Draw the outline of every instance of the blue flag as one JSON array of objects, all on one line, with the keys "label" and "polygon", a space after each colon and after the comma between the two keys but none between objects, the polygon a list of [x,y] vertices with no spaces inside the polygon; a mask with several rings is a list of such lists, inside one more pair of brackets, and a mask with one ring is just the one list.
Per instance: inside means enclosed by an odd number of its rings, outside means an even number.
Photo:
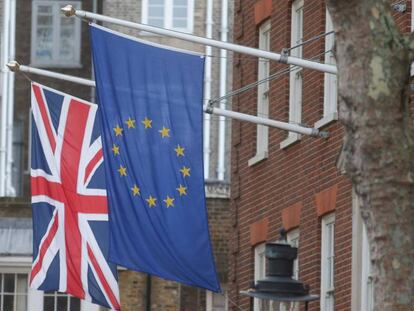
[{"label": "blue flag", "polygon": [[90,28],[98,99],[100,107],[104,160],[109,209],[110,243],[109,257],[111,261],[125,267],[189,285],[201,287],[214,291],[220,291],[211,248],[205,202],[202,148],[202,128],[203,120],[202,101],[204,57],[199,55],[140,42],[136,39],[111,31],[93,24]]}]

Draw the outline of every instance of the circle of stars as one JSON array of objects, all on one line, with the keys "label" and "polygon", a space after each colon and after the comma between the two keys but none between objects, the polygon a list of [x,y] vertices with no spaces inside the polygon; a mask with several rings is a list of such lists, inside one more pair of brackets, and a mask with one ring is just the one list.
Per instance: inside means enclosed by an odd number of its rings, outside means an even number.
[{"label": "circle of stars", "polygon": [[[153,121],[146,116],[141,120],[137,121],[130,117],[121,124],[117,123],[113,129],[115,138],[121,139],[125,133],[124,130],[131,130],[136,129],[136,123],[138,122],[145,131],[153,129]],[[166,195],[166,197],[161,199],[160,204],[158,199],[150,193],[147,197],[143,198],[147,207],[154,208],[160,205],[169,208],[175,207],[175,196]],[[141,197],[142,193],[141,188],[134,182],[130,187],[130,193],[132,197]],[[171,130],[163,125],[161,129],[157,130],[161,139],[167,139],[171,137]],[[180,183],[175,189],[177,193],[178,197],[183,197],[188,195],[188,187]],[[183,165],[178,172],[184,180],[192,175],[190,167]],[[174,148],[175,156],[178,158],[185,158],[185,148],[178,143]],[[119,144],[113,143],[111,150],[113,157],[121,157],[121,149]],[[120,164],[117,170],[120,178],[126,177],[128,175],[127,171],[127,167]],[[125,123],[125,128],[120,126]]]}]

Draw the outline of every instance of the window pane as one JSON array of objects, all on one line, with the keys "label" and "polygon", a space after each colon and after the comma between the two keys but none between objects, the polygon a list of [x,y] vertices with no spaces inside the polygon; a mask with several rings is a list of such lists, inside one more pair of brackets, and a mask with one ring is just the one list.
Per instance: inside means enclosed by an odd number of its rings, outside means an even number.
[{"label": "window pane", "polygon": [[68,297],[66,296],[58,296],[57,299],[57,310],[62,311],[66,311],[68,308]]},{"label": "window pane", "polygon": [[179,6],[179,5],[183,6],[187,6],[188,2],[188,0],[174,0],[174,6]]},{"label": "window pane", "polygon": [[148,8],[148,16],[150,17],[154,17],[163,18],[164,14],[164,8],[161,6],[152,6]]},{"label": "window pane", "polygon": [[187,26],[187,21],[184,19],[174,19],[173,23],[173,27],[176,28],[186,28]]},{"label": "window pane", "polygon": [[80,311],[80,300],[76,298],[72,297],[70,299],[70,311]]},{"label": "window pane", "polygon": [[163,7],[164,3],[164,0],[148,0],[148,4],[149,6],[156,5],[162,5]]},{"label": "window pane", "polygon": [[42,60],[50,60],[52,59],[53,51],[53,29],[51,28],[37,28],[36,57]]},{"label": "window pane", "polygon": [[4,295],[3,298],[3,311],[13,311],[14,309],[14,296],[12,295]]},{"label": "window pane", "polygon": [[66,28],[62,28],[61,31],[61,36],[60,38],[61,42],[59,52],[59,56],[61,61],[67,62],[74,61],[75,55],[74,56],[75,51],[75,47],[74,34],[72,29]]},{"label": "window pane", "polygon": [[185,7],[177,7],[173,9],[173,17],[176,18],[186,18],[187,16],[187,8]]},{"label": "window pane", "polygon": [[163,19],[157,18],[148,18],[148,24],[159,27],[163,27],[164,26],[163,23]]},{"label": "window pane", "polygon": [[16,298],[16,311],[26,311],[27,309],[27,295],[17,295]]},{"label": "window pane", "polygon": [[41,13],[52,14],[52,5],[39,5],[38,8],[38,13]]},{"label": "window pane", "polygon": [[27,290],[28,284],[27,275],[23,274],[18,274],[17,277],[17,284],[16,293],[25,294],[26,294],[28,289]]},{"label": "window pane", "polygon": [[53,18],[52,16],[44,15],[39,15],[37,18],[37,24],[41,26],[51,26],[53,23]]},{"label": "window pane", "polygon": [[15,275],[13,274],[4,274],[4,288],[3,292],[8,293],[14,293],[15,287]]},{"label": "window pane", "polygon": [[54,311],[54,296],[44,296],[44,311]]}]

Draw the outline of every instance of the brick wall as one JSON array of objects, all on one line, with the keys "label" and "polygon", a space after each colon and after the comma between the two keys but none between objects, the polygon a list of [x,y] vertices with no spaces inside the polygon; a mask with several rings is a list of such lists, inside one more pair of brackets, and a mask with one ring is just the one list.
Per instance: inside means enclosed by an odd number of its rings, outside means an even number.
[{"label": "brick wall", "polygon": [[[275,241],[280,238],[278,232],[282,225],[282,211],[297,204],[301,204],[299,220],[300,239],[299,244],[299,279],[310,285],[312,294],[320,294],[320,279],[321,217],[317,215],[316,196],[330,187],[336,187],[335,201],[323,203],[333,205],[336,217],[335,234],[335,310],[351,310],[352,193],[351,184],[335,167],[342,143],[343,129],[337,121],[322,128],[330,132],[330,137],[326,140],[302,136],[299,142],[282,150],[279,146],[280,142],[286,138],[287,132],[275,129],[269,129],[269,157],[265,160],[249,167],[247,161],[255,155],[256,124],[233,121],[232,134],[232,143],[231,214],[233,229],[230,248],[231,252],[229,276],[230,298],[244,310],[251,310],[249,297],[239,295],[239,291],[248,289],[254,279],[254,249],[252,243],[257,240]],[[234,40],[240,44],[253,47],[258,47],[258,22],[262,13],[257,13],[257,3],[265,1],[235,0]],[[309,69],[303,69],[303,93],[302,122],[310,127],[323,116],[323,74]],[[290,46],[291,1],[273,0],[271,12],[271,50],[279,52],[284,48]],[[270,118],[277,120],[288,121],[289,105],[289,74],[270,82]],[[304,40],[325,32],[325,3],[320,0],[304,0]],[[257,62],[248,61],[249,56],[236,54],[234,58],[234,90],[257,80]],[[256,115],[257,95],[255,88],[233,99],[233,110]],[[304,58],[312,58],[324,51],[324,38],[305,45],[303,50]],[[396,15],[397,20],[404,30],[408,30],[410,23],[410,13]],[[287,67],[272,61],[270,74]],[[310,310],[319,310],[319,301],[310,303]],[[325,200],[329,200],[329,196],[318,195]],[[258,232],[254,224],[261,224]],[[238,310],[236,306],[231,306],[230,310]]]}]

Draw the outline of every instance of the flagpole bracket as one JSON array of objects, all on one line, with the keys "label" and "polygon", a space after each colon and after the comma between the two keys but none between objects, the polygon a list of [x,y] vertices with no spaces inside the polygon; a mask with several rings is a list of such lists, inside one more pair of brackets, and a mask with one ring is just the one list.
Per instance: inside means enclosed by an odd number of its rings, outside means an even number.
[{"label": "flagpole bracket", "polygon": [[205,112],[209,114],[213,114],[214,108],[214,102],[213,100],[209,100],[205,110]]},{"label": "flagpole bracket", "polygon": [[16,61],[11,61],[6,64],[6,65],[11,72],[18,72],[20,69],[20,64]]},{"label": "flagpole bracket", "polygon": [[280,59],[279,62],[285,64],[289,63],[288,62],[289,53],[289,49],[287,48],[283,48],[280,55]]},{"label": "flagpole bracket", "polygon": [[62,15],[63,13],[66,17],[70,17],[75,16],[76,12],[75,8],[71,5],[66,5],[65,7],[61,8],[61,9]]},{"label": "flagpole bracket", "polygon": [[327,131],[321,131],[317,130],[318,132],[317,136],[319,136],[321,138],[326,139],[330,137],[330,133]]}]

